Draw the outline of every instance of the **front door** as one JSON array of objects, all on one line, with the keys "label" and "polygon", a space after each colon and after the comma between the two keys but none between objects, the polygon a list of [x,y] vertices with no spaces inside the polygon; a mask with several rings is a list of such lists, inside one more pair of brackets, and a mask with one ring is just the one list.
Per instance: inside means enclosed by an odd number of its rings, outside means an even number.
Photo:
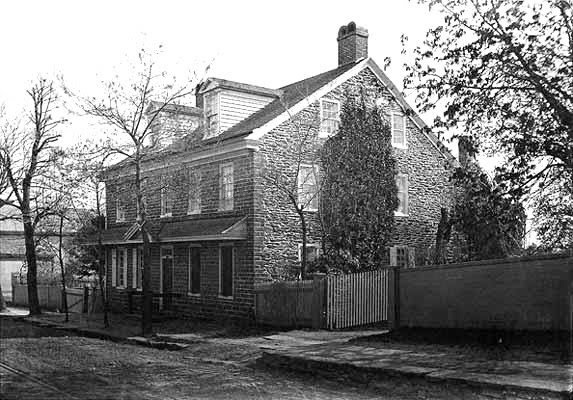
[{"label": "front door", "polygon": [[161,247],[161,283],[160,292],[162,295],[159,302],[160,306],[160,309],[169,310],[171,307],[171,297],[173,282],[173,251],[172,247]]}]

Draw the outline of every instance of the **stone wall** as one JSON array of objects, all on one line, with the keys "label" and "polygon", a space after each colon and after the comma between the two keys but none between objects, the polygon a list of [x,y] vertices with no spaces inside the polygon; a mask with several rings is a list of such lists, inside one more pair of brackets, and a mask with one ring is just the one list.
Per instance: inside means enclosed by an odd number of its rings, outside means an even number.
[{"label": "stone wall", "polygon": [[573,279],[573,257],[551,255],[539,257],[527,257],[514,259],[492,260],[400,270],[400,325],[408,327],[482,329],[569,330],[569,295],[570,285]]},{"label": "stone wall", "polygon": [[[407,128],[407,149],[394,148],[398,173],[409,174],[409,215],[403,217],[397,216],[395,235],[390,245],[405,245],[416,248],[417,252],[424,253],[435,241],[435,235],[440,216],[441,207],[450,208],[453,204],[453,186],[449,180],[453,167],[413,122],[408,117]],[[298,247],[302,239],[300,220],[288,198],[263,176],[259,176],[259,180],[262,202],[259,216],[263,234],[262,243],[258,249],[260,256],[257,266],[263,276],[275,279],[291,277],[298,272]],[[307,139],[311,136],[314,143],[306,146],[303,159],[309,162],[320,163],[314,151],[322,144],[324,139],[318,139],[319,115],[319,102],[317,101],[295,115],[292,121],[285,122],[264,136],[261,140],[258,162],[263,166],[261,171],[276,170],[294,181],[296,175],[293,169],[300,154],[301,138]],[[382,99],[385,111],[399,111],[400,107],[393,99],[389,91],[381,84],[370,70],[366,69],[329,93],[324,97],[343,101],[346,92],[363,92],[370,100]],[[319,219],[316,212],[307,212],[309,227],[309,243],[319,244],[321,239]]]}]

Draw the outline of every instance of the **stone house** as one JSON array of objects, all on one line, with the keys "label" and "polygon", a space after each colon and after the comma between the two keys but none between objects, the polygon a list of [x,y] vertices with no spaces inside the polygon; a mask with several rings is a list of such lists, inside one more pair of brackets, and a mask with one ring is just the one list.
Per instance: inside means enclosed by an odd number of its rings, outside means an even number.
[{"label": "stone house", "polygon": [[[254,302],[253,287],[255,283],[292,276],[289,266],[296,266],[301,256],[301,236],[298,217],[293,206],[268,178],[270,170],[287,175],[297,166],[293,181],[300,200],[316,189],[317,179],[301,180],[319,168],[312,159],[301,158],[299,140],[303,129],[305,138],[318,145],[336,131],[341,104],[348,93],[359,90],[367,94],[391,122],[393,144],[399,172],[397,178],[400,206],[396,214],[397,227],[391,252],[394,262],[403,264],[413,260],[416,249],[424,250],[433,243],[441,207],[451,207],[454,189],[448,180],[454,159],[406,102],[402,95],[368,54],[368,31],[351,23],[338,31],[338,66],[334,69],[278,89],[273,89],[213,78],[200,85],[196,92],[196,107],[172,106],[165,108],[154,129],[158,132],[169,132],[172,139],[156,145],[162,149],[144,165],[146,210],[151,221],[152,243],[152,286],[154,292],[174,294],[170,300],[156,300],[156,306],[184,315],[251,317]],[[127,310],[141,287],[141,241],[136,228],[136,202],[129,184],[134,172],[120,163],[105,173],[107,197],[107,228],[104,239],[111,302],[115,309]],[[304,212],[309,222],[309,258],[315,257],[320,246],[316,207],[309,205]]]}]

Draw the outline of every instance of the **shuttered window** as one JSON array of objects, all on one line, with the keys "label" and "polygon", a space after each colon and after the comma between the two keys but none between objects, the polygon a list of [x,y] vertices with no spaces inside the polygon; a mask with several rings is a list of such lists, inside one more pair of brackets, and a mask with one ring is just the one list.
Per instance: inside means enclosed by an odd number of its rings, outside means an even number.
[{"label": "shuttered window", "polygon": [[400,113],[392,113],[392,142],[393,146],[401,148],[406,148],[406,117]]},{"label": "shuttered window", "polygon": [[300,165],[297,181],[298,187],[298,204],[303,207],[307,211],[318,211],[318,192],[317,183],[318,167],[310,165]]},{"label": "shuttered window", "polygon": [[234,186],[233,165],[232,163],[220,165],[220,175],[219,210],[222,211],[228,210],[232,210],[234,205]]},{"label": "shuttered window", "polygon": [[189,170],[188,189],[188,214],[199,214],[201,211],[201,175],[200,171],[194,170]]},{"label": "shuttered window", "polygon": [[398,191],[398,208],[395,213],[398,215],[404,216],[408,215],[409,210],[409,206],[408,204],[409,200],[408,195],[408,175],[404,174],[398,174],[396,177],[396,183]]},{"label": "shuttered window", "polygon": [[322,99],[320,102],[320,130],[321,136],[328,136],[334,134],[338,131],[340,120],[340,105],[339,101]]},{"label": "shuttered window", "polygon": [[223,246],[219,248],[220,250],[220,263],[219,286],[219,292],[220,296],[227,297],[232,297],[233,293],[233,246]]},{"label": "shuttered window", "polygon": [[200,294],[201,274],[201,255],[199,247],[189,247],[189,258],[188,281],[188,293],[193,294]]}]

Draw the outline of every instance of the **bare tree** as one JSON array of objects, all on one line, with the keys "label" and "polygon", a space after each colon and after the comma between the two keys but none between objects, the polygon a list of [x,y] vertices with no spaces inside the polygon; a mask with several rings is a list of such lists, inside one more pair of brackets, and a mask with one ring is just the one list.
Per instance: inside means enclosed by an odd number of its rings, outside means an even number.
[{"label": "bare tree", "polygon": [[[291,115],[289,119],[294,134],[290,138],[292,146],[282,149],[283,156],[293,161],[288,166],[267,160],[263,173],[263,179],[270,185],[275,188],[282,198],[291,205],[298,217],[300,224],[300,230],[302,242],[300,273],[301,279],[306,279],[307,267],[307,246],[309,230],[308,211],[318,211],[320,186],[319,171],[319,155],[318,150],[320,142],[317,138],[317,116],[305,116],[299,115],[295,118]],[[283,104],[284,109],[288,110],[287,104]]]},{"label": "bare tree", "polygon": [[9,188],[0,195],[0,206],[12,206],[20,211],[22,219],[26,253],[28,293],[30,315],[41,313],[37,291],[37,263],[35,237],[36,229],[41,220],[53,213],[61,197],[55,191],[49,196],[44,193],[50,191],[55,187],[51,174],[51,169],[56,163],[61,152],[54,145],[60,136],[55,129],[65,120],[54,117],[58,102],[58,97],[52,81],[40,77],[27,92],[32,102],[33,107],[23,124],[9,120],[4,112],[0,117],[0,166],[5,172]]},{"label": "bare tree", "polygon": [[133,187],[137,204],[137,220],[143,243],[143,265],[142,284],[143,296],[142,319],[142,335],[152,334],[152,306],[150,248],[151,239],[145,201],[144,185],[145,177],[142,169],[145,161],[157,152],[159,145],[163,143],[167,133],[154,129],[159,116],[169,105],[178,104],[193,93],[197,82],[196,75],[179,85],[176,79],[158,70],[154,55],[141,50],[139,54],[139,62],[135,67],[135,74],[127,79],[117,78],[104,84],[105,94],[103,98],[85,97],[80,98],[80,106],[86,114],[95,117],[112,130],[108,134],[107,147],[110,152],[124,157],[124,165],[134,173]]}]

